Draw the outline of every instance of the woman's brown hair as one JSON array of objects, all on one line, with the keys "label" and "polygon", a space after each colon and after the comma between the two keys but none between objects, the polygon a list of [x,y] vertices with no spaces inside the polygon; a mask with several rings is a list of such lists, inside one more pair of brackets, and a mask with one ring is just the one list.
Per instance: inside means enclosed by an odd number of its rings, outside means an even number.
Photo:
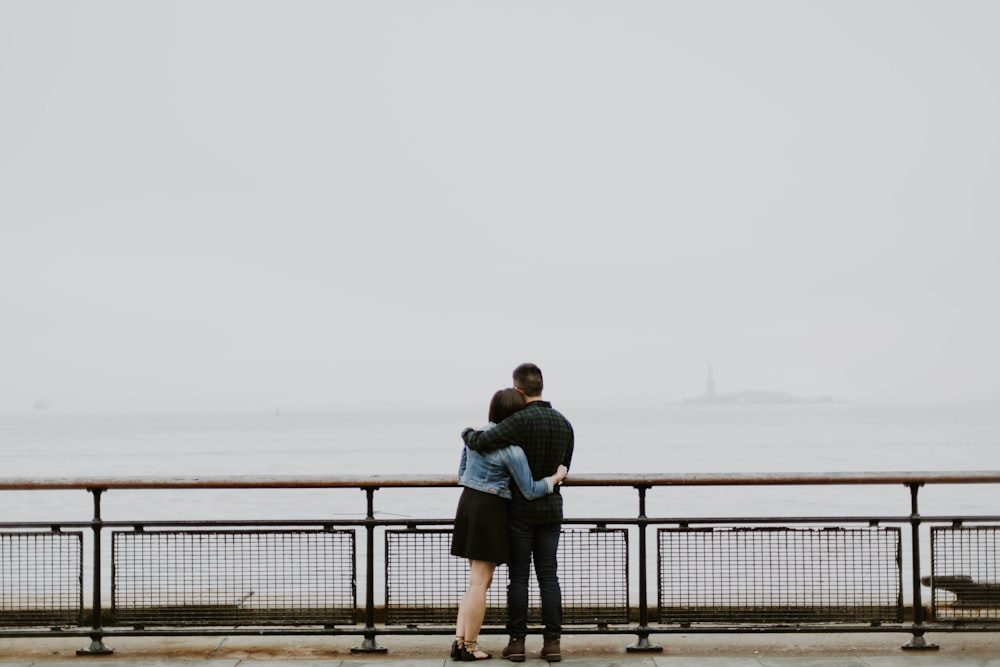
[{"label": "woman's brown hair", "polygon": [[521,392],[512,388],[498,390],[493,396],[489,408],[489,422],[498,423],[526,406],[525,398]]}]

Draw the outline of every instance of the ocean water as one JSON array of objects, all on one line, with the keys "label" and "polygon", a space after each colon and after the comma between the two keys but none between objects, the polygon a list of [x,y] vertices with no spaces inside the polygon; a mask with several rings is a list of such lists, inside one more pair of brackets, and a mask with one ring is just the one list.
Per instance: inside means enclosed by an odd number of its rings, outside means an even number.
[{"label": "ocean water", "polygon": [[[333,413],[187,414],[61,414],[55,411],[0,416],[0,478],[275,475],[358,475],[455,474],[461,452],[461,428],[483,421],[478,411],[445,410],[404,413],[367,411]],[[833,404],[807,405],[709,406],[667,405],[654,408],[562,408],[576,428],[576,449],[571,473],[962,471],[1000,471],[1000,403],[929,405]],[[907,515],[910,491],[901,485],[854,487],[675,487],[651,489],[647,497],[648,517],[698,517]],[[101,499],[104,520],[211,519],[312,519],[363,518],[366,496],[357,489],[300,490],[110,491]],[[83,491],[4,491],[0,521],[86,521],[92,516],[92,497]],[[383,518],[451,518],[460,489],[379,490],[375,497],[376,513]],[[994,485],[931,486],[921,491],[921,514],[1000,514],[1000,490]],[[563,491],[567,517],[634,517],[638,510],[636,491],[631,488],[568,487]]]},{"label": "ocean water", "polygon": [[[461,449],[460,429],[480,423],[483,416],[474,411],[444,410],[407,413],[363,411],[334,413],[186,414],[66,414],[43,412],[0,417],[0,478],[151,476],[455,474]],[[657,408],[564,409],[577,431],[572,473],[823,472],[1000,470],[1000,403],[932,405],[834,404],[808,405],[708,406],[665,405]],[[740,512],[782,512],[790,492],[798,499],[797,513],[805,509],[827,510],[831,497],[852,510],[881,489],[808,488],[743,490],[693,487],[651,490],[649,514],[732,514],[734,498]],[[311,517],[363,513],[358,491],[211,492],[224,519],[231,511],[268,518],[290,509]],[[406,492],[400,504],[392,496],[402,495],[389,489],[378,494],[377,508],[383,513],[450,515],[458,489],[429,489]],[[636,514],[634,490],[566,488],[567,514],[584,516],[593,511],[628,516]],[[117,512],[116,500],[129,495],[121,507],[133,518],[186,512],[184,497],[208,492],[175,492],[165,505],[160,492],[115,492],[106,495],[107,512]],[[929,511],[974,511],[984,496],[981,489],[948,487],[946,494],[933,486],[925,491]],[[35,497],[18,511],[37,517],[42,492],[23,493]],[[909,501],[903,489],[893,488],[889,496]],[[347,495],[346,500],[308,500],[331,495]],[[21,505],[8,497],[4,514]],[[193,501],[199,515],[207,510],[203,500]],[[276,503],[274,496],[305,496]],[[894,511],[908,511],[904,503]]]}]

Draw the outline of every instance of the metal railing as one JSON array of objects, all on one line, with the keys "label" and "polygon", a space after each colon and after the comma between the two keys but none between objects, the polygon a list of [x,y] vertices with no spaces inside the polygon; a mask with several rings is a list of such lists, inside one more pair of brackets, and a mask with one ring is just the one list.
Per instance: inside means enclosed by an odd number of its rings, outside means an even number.
[{"label": "metal railing", "polygon": [[[455,487],[452,476],[259,477],[220,478],[0,479],[0,491],[86,491],[93,499],[90,521],[0,521],[0,637],[81,636],[92,640],[79,654],[110,653],[104,639],[122,636],[217,635],[357,635],[363,639],[355,652],[381,652],[378,635],[450,634],[468,572],[465,561],[449,556],[451,517],[380,517],[375,505],[378,490],[403,489],[417,508],[422,489]],[[563,492],[576,498],[594,488],[630,487],[636,494],[636,513],[628,516],[573,516],[570,500],[559,555],[566,634],[634,634],[629,651],[656,651],[653,634],[728,632],[894,632],[912,635],[904,649],[936,648],[924,639],[927,632],[1000,631],[1000,516],[990,514],[921,516],[918,501],[920,489],[929,485],[997,485],[1000,472],[902,473],[574,475]],[[321,518],[160,520],[137,517],[109,520],[102,516],[103,494],[153,489],[180,494],[192,489],[233,489],[243,493],[272,489],[361,489],[364,494],[363,518]],[[707,486],[714,493],[732,493],[737,487],[830,487],[903,486],[899,505],[907,511],[843,516],[647,516],[649,492]],[[500,566],[489,594],[485,633],[503,633],[506,570]],[[376,598],[376,563],[384,563],[384,605],[379,609]],[[537,591],[531,591],[533,632],[539,633]],[[363,604],[358,608],[358,561],[363,559]],[[930,544],[930,568],[922,564],[921,549]],[[930,606],[925,609],[923,588],[930,589]]]}]

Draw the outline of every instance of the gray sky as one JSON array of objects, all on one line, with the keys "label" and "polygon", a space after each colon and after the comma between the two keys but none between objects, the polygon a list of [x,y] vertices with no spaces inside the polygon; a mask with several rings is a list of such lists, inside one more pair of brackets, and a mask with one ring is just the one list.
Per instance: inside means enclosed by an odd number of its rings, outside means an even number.
[{"label": "gray sky", "polygon": [[40,397],[66,408],[228,405],[248,407],[483,403],[525,359],[542,365],[552,400],[656,403],[701,393],[710,362],[720,391],[764,389],[852,398],[1000,396],[997,248],[1000,244],[1000,2],[889,1],[545,2],[327,1],[49,2],[3,0],[0,5],[0,411],[29,409]]}]

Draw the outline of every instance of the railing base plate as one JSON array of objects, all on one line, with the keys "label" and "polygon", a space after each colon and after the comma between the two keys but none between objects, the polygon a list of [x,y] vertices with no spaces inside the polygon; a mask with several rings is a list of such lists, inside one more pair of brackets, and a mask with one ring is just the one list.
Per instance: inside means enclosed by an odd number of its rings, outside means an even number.
[{"label": "railing base plate", "polygon": [[103,656],[112,654],[113,650],[105,645],[101,639],[97,638],[92,638],[91,644],[88,648],[76,650],[76,655],[81,656],[89,656],[98,655]]},{"label": "railing base plate", "polygon": [[922,636],[914,636],[911,641],[901,647],[904,650],[938,650],[939,646],[935,644],[931,644],[927,643],[925,638]]},{"label": "railing base plate", "polygon": [[626,647],[626,651],[630,653],[644,652],[653,653],[658,653],[663,651],[663,647],[649,642],[648,637],[641,637],[636,643]]},{"label": "railing base plate", "polygon": [[350,650],[352,654],[379,653],[387,653],[387,648],[378,644],[377,643],[374,638],[365,638],[362,644],[356,647],[352,647]]}]

